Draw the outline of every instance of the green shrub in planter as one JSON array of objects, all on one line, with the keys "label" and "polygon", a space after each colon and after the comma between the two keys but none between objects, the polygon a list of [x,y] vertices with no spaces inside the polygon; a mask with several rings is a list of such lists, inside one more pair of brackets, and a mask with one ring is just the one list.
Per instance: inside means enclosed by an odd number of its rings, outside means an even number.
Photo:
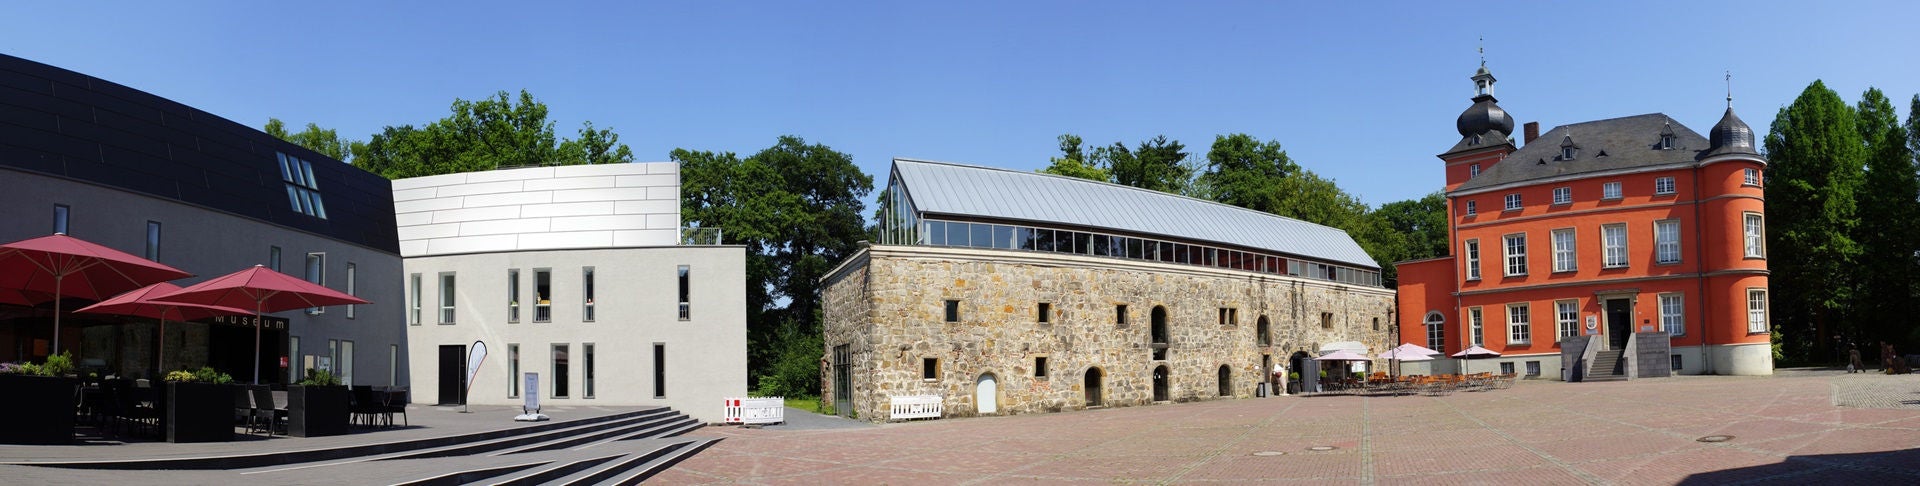
[{"label": "green shrub in planter", "polygon": [[340,385],[340,381],[329,371],[309,369],[306,378],[298,384],[288,388],[288,434],[297,437],[310,437],[347,434],[350,417],[351,392],[348,388]]}]

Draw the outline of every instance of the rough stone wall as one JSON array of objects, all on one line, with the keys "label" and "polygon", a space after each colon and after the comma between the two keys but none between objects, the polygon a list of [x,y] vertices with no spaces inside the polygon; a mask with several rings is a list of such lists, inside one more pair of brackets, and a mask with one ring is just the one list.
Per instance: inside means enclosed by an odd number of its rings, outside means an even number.
[{"label": "rough stone wall", "polygon": [[[871,368],[857,364],[864,363],[872,353],[871,343],[867,338],[872,320],[870,316],[874,297],[869,290],[868,280],[869,270],[863,262],[866,256],[856,253],[846,272],[829,278],[823,290],[823,345],[821,401],[835,407],[836,387],[854,385],[835,382],[833,363],[835,346],[847,344],[855,362],[851,379],[857,382],[866,379],[864,373]],[[854,412],[861,417],[871,417],[874,410],[855,407]],[[856,404],[865,402],[857,389],[853,398]],[[850,411],[836,409],[836,414],[847,415]]]},{"label": "rough stone wall", "polygon": [[[825,291],[825,347],[830,361],[834,345],[852,343],[854,358],[854,407],[861,419],[884,420],[890,395],[942,395],[946,416],[977,415],[976,382],[990,373],[997,383],[997,414],[1039,413],[1087,407],[1085,380],[1089,370],[1100,370],[1103,406],[1129,406],[1153,403],[1153,371],[1161,365],[1169,368],[1168,401],[1179,401],[1252,396],[1266,373],[1260,370],[1263,353],[1282,363],[1295,351],[1311,352],[1333,341],[1360,341],[1377,351],[1393,346],[1392,291],[1237,271],[1090,257],[996,250],[875,246],[829,281]],[[1164,308],[1169,339],[1166,361],[1153,361],[1150,343],[1154,308]],[[1256,330],[1263,315],[1271,323],[1271,346],[1258,345]],[[960,321],[944,322],[944,301],[960,300]],[[924,358],[938,359],[937,379],[921,379]],[[1051,304],[1050,323],[1038,322],[1037,303]],[[1035,377],[1035,357],[1048,358],[1048,376]],[[1222,307],[1236,309],[1237,323],[1220,324]],[[1229,369],[1228,394],[1220,394],[1219,369]],[[1129,307],[1125,325],[1116,320],[1116,304]],[[1322,313],[1330,314],[1330,328],[1322,328]]]}]

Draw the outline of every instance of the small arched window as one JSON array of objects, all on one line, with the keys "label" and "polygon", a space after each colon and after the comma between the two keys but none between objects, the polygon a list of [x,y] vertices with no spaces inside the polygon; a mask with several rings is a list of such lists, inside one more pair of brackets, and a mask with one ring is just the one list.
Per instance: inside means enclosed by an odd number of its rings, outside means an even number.
[{"label": "small arched window", "polygon": [[1424,324],[1427,329],[1427,336],[1429,343],[1428,348],[1445,353],[1444,315],[1437,311],[1430,311],[1425,317]]}]

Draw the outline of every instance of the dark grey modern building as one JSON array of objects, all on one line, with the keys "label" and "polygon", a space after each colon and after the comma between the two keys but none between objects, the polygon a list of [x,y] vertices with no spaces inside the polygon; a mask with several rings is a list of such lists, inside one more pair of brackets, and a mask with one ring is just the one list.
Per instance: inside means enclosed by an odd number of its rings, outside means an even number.
[{"label": "dark grey modern building", "polygon": [[[95,77],[15,57],[0,54],[0,212],[0,241],[13,241],[60,232],[148,258],[197,275],[174,283],[184,286],[258,264],[359,296],[373,304],[284,312],[268,318],[260,364],[262,383],[288,381],[310,366],[329,366],[355,385],[408,385],[401,270],[391,186],[385,179],[205,111]],[[157,325],[153,320],[73,315],[64,317],[60,342],[82,363],[112,374],[141,377],[154,373],[156,352],[164,356],[163,370],[212,366],[246,382],[252,379],[254,331],[248,326],[212,321],[166,324],[165,350],[157,349]],[[0,361],[38,359],[51,351],[42,343],[53,338],[51,303],[36,307],[0,306]],[[70,300],[65,309],[89,303]]]}]

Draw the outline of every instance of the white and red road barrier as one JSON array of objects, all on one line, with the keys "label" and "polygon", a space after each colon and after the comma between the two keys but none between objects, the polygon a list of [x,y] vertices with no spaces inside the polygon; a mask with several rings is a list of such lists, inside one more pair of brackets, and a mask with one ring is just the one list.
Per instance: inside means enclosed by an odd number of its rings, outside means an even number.
[{"label": "white and red road barrier", "polygon": [[726,424],[771,424],[784,422],[784,397],[730,397],[724,399],[724,410],[723,419]]}]

